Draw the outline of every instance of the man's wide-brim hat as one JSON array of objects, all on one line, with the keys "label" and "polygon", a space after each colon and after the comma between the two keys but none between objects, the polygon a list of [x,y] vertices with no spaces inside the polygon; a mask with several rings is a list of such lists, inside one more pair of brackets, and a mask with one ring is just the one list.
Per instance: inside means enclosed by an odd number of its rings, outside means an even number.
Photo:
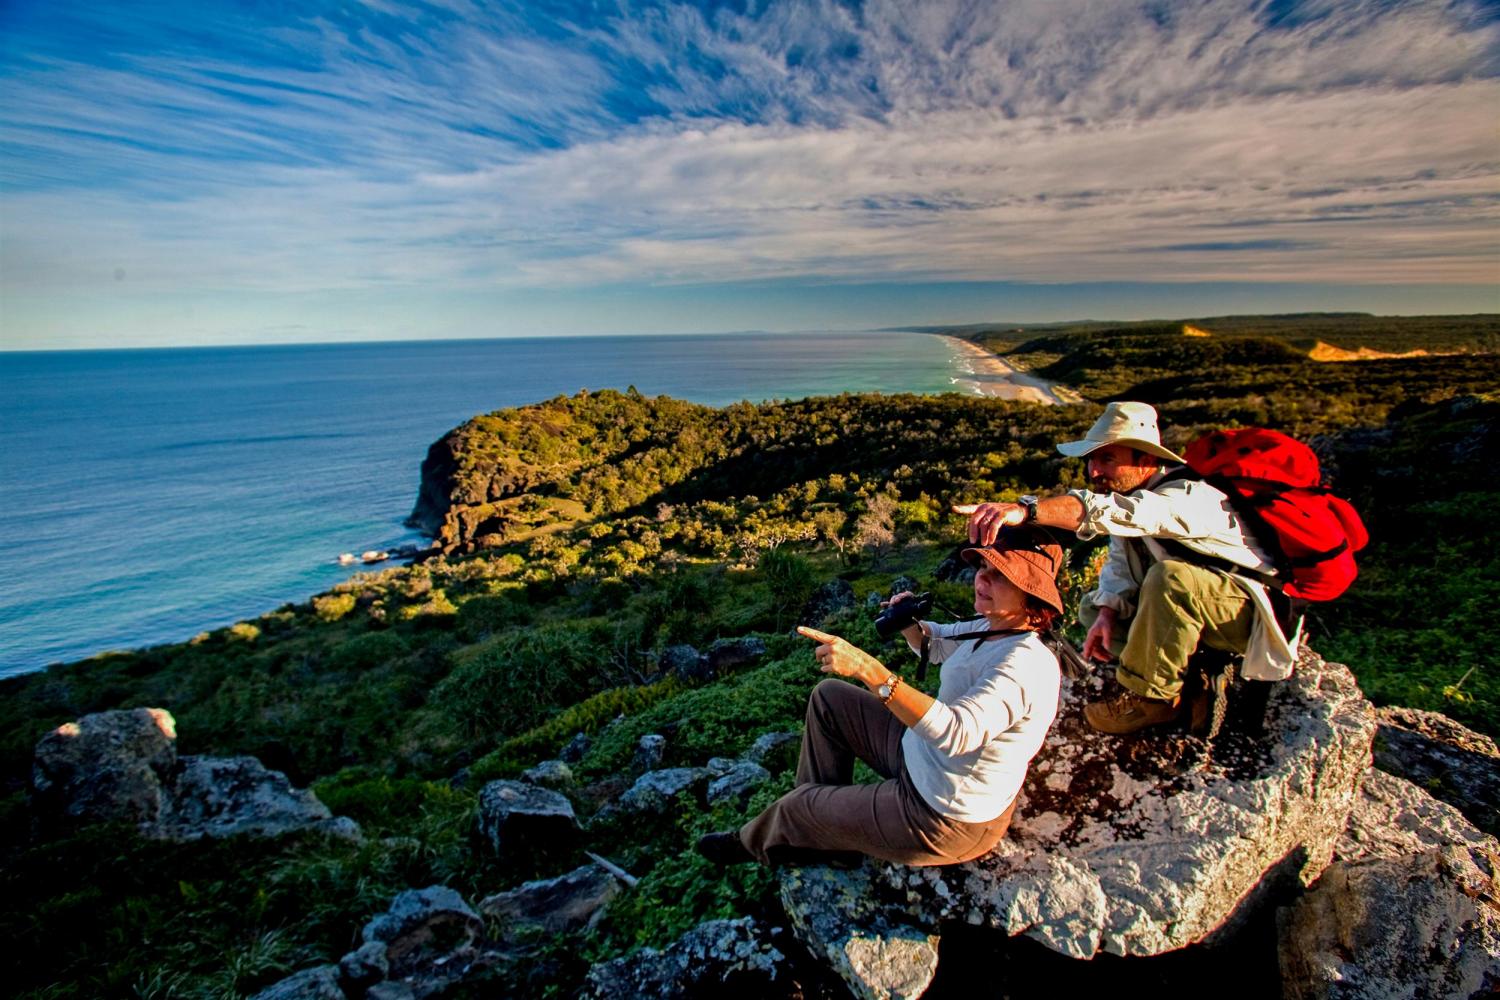
[{"label": "man's wide-brim hat", "polygon": [[1155,409],[1148,404],[1137,402],[1112,402],[1107,404],[1103,413],[1086,434],[1083,440],[1058,444],[1057,449],[1061,454],[1071,457],[1083,457],[1100,448],[1110,445],[1123,445],[1146,452],[1176,464],[1185,464],[1185,459],[1162,446]]},{"label": "man's wide-brim hat", "polygon": [[1051,534],[1043,529],[1024,529],[1006,528],[991,546],[964,548],[959,555],[966,563],[975,564],[982,561],[998,571],[1019,589],[1037,598],[1060,613],[1065,611],[1055,578],[1065,561],[1062,547]]}]

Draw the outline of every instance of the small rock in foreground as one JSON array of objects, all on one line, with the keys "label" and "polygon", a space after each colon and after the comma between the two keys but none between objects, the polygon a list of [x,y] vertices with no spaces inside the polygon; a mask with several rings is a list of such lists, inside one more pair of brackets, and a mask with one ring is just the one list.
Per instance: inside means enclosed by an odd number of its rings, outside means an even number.
[{"label": "small rock in foreground", "polygon": [[478,827],[480,835],[498,855],[525,850],[530,846],[564,844],[570,842],[579,829],[571,802],[560,793],[523,782],[510,780],[495,780],[482,787],[479,798]]},{"label": "small rock in foreground", "polygon": [[550,933],[572,933],[593,927],[603,915],[604,908],[620,891],[619,882],[598,864],[587,864],[556,878],[527,882],[515,889],[489,896],[479,903],[479,910],[487,916],[498,918],[504,923],[503,937],[512,939],[529,930],[539,930]]},{"label": "small rock in foreground", "polygon": [[717,920],[701,924],[664,950],[645,948],[630,956],[594,965],[579,996],[587,1000],[635,1000],[642,997],[682,1000],[707,996],[763,996],[771,991],[765,988],[779,978],[785,957],[775,944],[779,929],[766,929],[749,916],[735,920]]}]

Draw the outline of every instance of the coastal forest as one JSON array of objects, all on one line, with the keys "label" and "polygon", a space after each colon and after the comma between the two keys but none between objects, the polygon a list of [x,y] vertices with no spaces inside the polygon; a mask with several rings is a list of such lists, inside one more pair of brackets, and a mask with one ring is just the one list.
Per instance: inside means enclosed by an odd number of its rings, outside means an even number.
[{"label": "coastal forest", "polygon": [[[690,850],[698,835],[738,825],[792,785],[795,740],[764,761],[772,777],[747,796],[708,803],[685,797],[653,815],[606,814],[575,842],[502,860],[474,841],[479,788],[571,752],[569,798],[580,819],[595,817],[631,785],[641,736],[664,735],[663,768],[740,757],[763,735],[800,731],[807,692],[820,678],[797,623],[840,634],[903,670],[910,652],[878,641],[871,622],[881,599],[912,584],[961,612],[970,592],[952,571],[965,526],[950,505],[1081,487],[1084,469],[1053,446],[1081,436],[1108,400],[1141,399],[1158,407],[1168,447],[1227,426],[1270,426],[1312,443],[1331,487],[1359,510],[1372,534],[1353,590],[1309,615],[1310,644],[1327,660],[1348,664],[1373,702],[1433,710],[1500,737],[1498,538],[1484,516],[1500,499],[1500,316],[1398,318],[1321,314],[931,330],[976,342],[1013,367],[1073,390],[1085,403],[1057,406],[976,396],[846,395],[713,408],[628,390],[588,392],[476,416],[430,448],[410,521],[434,538],[434,549],[408,566],[357,574],[331,590],[176,644],[104,655],[0,682],[0,974],[17,997],[247,997],[301,968],[337,960],[357,944],[360,928],[401,890],[443,883],[474,899],[576,868],[591,849],[640,879],[583,935],[526,937],[527,962],[501,969],[474,995],[571,996],[592,963],[670,941],[707,918],[776,914],[775,875],[756,866],[716,869]],[[29,805],[33,748],[47,730],[93,712],[158,706],[175,716],[181,753],[256,757],[361,826],[364,838],[156,842],[107,825],[38,833]],[[1071,603],[1092,584],[1103,548],[1079,542],[1071,549],[1063,590]],[[754,654],[714,657],[713,649],[754,649]]]}]

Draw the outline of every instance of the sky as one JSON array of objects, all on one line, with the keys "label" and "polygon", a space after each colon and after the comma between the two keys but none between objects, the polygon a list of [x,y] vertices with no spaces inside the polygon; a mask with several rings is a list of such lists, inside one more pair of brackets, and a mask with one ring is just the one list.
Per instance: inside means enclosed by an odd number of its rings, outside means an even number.
[{"label": "sky", "polygon": [[695,3],[219,2],[0,0],[0,348],[11,350],[513,336],[871,328],[916,324],[1153,318],[1317,310],[1410,314],[1500,312],[1500,1],[1485,0],[930,0]]}]

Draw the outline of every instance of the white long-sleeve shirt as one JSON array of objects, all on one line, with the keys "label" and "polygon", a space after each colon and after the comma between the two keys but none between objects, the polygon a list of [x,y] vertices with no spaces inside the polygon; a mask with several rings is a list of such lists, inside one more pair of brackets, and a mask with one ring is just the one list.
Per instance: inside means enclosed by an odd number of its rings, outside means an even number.
[{"label": "white long-sleeve shirt", "polygon": [[[1097,588],[1084,598],[1096,606],[1114,608],[1122,619],[1135,615],[1137,593],[1149,567],[1125,541],[1140,538],[1154,561],[1173,557],[1156,539],[1174,539],[1188,548],[1262,573],[1275,574],[1275,567],[1267,554],[1245,529],[1225,493],[1203,481],[1187,479],[1166,480],[1159,474],[1140,489],[1128,494],[1101,494],[1077,489],[1069,494],[1083,503],[1084,515],[1076,535],[1085,541],[1103,533],[1110,536],[1107,559],[1100,572]],[[1246,592],[1256,609],[1256,623],[1244,656],[1243,677],[1274,681],[1289,676],[1296,660],[1300,630],[1289,639],[1282,632],[1264,584],[1230,572],[1230,578]]]},{"label": "white long-sleeve shirt", "polygon": [[983,621],[948,624],[926,623],[932,632],[928,650],[932,662],[941,664],[939,692],[930,709],[902,736],[905,767],[926,802],[944,816],[974,823],[991,821],[1007,809],[1019,791],[1031,759],[1038,752],[1058,710],[1060,674],[1056,655],[1032,632],[974,640],[953,640],[947,636],[987,629]]}]

